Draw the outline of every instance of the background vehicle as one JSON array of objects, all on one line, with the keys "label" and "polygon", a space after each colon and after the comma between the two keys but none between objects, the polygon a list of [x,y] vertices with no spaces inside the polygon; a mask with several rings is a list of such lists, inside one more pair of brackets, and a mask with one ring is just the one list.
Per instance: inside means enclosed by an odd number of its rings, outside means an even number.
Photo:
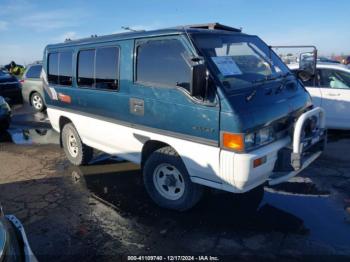
[{"label": "background vehicle", "polygon": [[9,261],[22,262],[36,262],[37,260],[30,247],[27,238],[24,228],[20,221],[16,217],[12,215],[4,215],[4,214],[0,205],[0,260],[5,262]]},{"label": "background vehicle", "polygon": [[311,98],[301,84],[274,52],[259,37],[245,34],[238,29],[218,24],[207,24],[150,31],[128,33],[83,39],[47,46],[44,53],[43,76],[48,115],[53,128],[61,134],[61,143],[70,162],[75,165],[87,165],[92,158],[94,148],[110,154],[118,155],[126,160],[140,164],[143,169],[144,184],[150,196],[159,206],[182,211],[190,208],[198,202],[203,192],[203,185],[243,195],[258,191],[267,182],[273,185],[283,182],[296,175],[305,168],[322,153],[325,140],[323,109],[312,107]]},{"label": "background vehicle", "polygon": [[[326,127],[333,129],[350,129],[350,68],[342,64],[326,63],[317,63],[316,77],[315,77],[304,83],[305,86],[312,97],[313,105],[322,107],[326,113]],[[298,64],[291,64],[293,65],[288,65],[294,73],[297,70]]]},{"label": "background vehicle", "polygon": [[17,104],[22,103],[21,85],[16,77],[3,70],[0,70],[0,96],[2,96],[9,101],[10,104]]},{"label": "background vehicle", "polygon": [[318,57],[317,60],[317,62],[325,63],[329,63],[340,64],[340,62],[336,60],[330,59],[326,57]]},{"label": "background vehicle", "polygon": [[11,116],[11,111],[10,107],[3,97],[1,95],[0,98],[0,132],[7,130],[10,124]]},{"label": "background vehicle", "polygon": [[[316,59],[317,63],[325,63],[340,64],[340,62],[339,61],[330,59],[326,57],[318,56]],[[312,62],[314,60],[313,53],[306,53],[306,55],[305,53],[303,57],[302,55],[302,61],[300,62],[309,62],[307,61]]]},{"label": "background vehicle", "polygon": [[40,78],[40,76],[42,68],[42,64],[40,63],[36,63],[29,65],[24,73],[23,77],[21,81],[22,87],[22,92],[23,100],[31,105],[35,110],[40,112],[45,110],[46,107],[44,99],[43,87],[42,86],[42,81]]}]

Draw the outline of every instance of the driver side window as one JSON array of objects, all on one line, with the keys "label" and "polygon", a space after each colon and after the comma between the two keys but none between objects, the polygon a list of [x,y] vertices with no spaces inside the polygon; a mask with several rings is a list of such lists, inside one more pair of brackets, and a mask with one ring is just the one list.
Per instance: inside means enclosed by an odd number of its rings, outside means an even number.
[{"label": "driver side window", "polygon": [[321,69],[320,72],[320,86],[323,87],[327,88],[344,89],[350,89],[350,74],[338,70],[330,69]]},{"label": "driver side window", "polygon": [[191,69],[185,60],[186,49],[180,41],[176,39],[164,39],[160,40],[150,40],[139,43],[137,47],[136,72],[136,82],[151,85],[163,87],[173,87],[180,86],[188,90],[190,87],[190,83]]}]

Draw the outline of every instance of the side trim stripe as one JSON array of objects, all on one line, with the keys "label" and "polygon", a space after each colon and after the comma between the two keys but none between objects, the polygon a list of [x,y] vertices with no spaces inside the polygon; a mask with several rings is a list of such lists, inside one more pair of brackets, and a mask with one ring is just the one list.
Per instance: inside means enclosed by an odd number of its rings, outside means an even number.
[{"label": "side trim stripe", "polygon": [[64,108],[53,106],[51,105],[47,107],[50,109],[58,110],[81,115],[92,118],[108,122],[129,127],[163,135],[185,140],[210,146],[217,147],[219,146],[219,142],[214,140],[188,135],[170,131],[146,126],[127,122],[107,117],[101,116],[80,111],[81,110],[75,110]]}]

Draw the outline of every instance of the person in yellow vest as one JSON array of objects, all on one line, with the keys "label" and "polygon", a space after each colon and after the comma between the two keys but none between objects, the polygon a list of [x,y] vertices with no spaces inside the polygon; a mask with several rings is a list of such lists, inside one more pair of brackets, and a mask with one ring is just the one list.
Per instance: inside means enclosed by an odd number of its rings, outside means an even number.
[{"label": "person in yellow vest", "polygon": [[15,76],[20,77],[22,76],[25,70],[25,68],[21,65],[17,65],[14,61],[10,61],[12,62],[4,67],[11,73],[11,74]]}]

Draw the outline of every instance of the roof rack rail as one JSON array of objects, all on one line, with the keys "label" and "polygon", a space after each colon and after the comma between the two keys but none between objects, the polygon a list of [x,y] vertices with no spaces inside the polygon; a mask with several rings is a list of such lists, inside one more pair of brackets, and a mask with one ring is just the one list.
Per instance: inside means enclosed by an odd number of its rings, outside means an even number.
[{"label": "roof rack rail", "polygon": [[229,26],[223,25],[219,23],[210,23],[206,24],[202,24],[188,25],[185,27],[190,28],[206,29],[213,30],[222,30],[236,32],[242,32],[242,29],[240,28],[234,28]]}]

